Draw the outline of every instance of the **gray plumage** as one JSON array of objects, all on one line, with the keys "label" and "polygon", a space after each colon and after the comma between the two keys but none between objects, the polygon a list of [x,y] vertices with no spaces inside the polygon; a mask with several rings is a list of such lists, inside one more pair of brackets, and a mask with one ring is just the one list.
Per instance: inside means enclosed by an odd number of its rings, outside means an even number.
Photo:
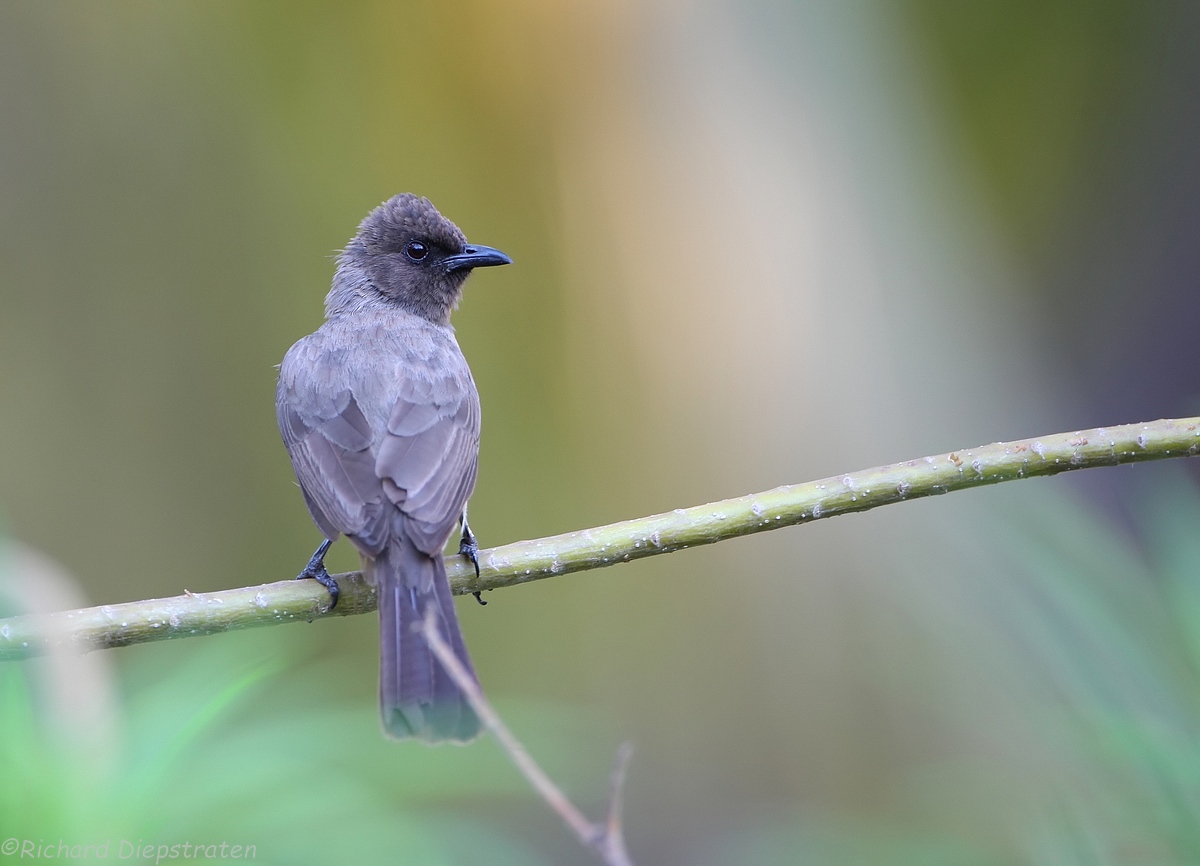
[{"label": "gray plumage", "polygon": [[440,629],[468,670],[473,671],[456,618],[441,553],[461,517],[476,480],[481,410],[475,384],[448,320],[471,268],[509,262],[499,251],[468,245],[461,232],[426,200],[405,193],[373,210],[341,256],[326,304],[327,322],[289,349],[280,368],[276,407],[280,429],[311,515],[327,539],[344,535],[360,550],[365,574],[378,586],[381,642],[380,699],[385,732],[397,738],[412,736],[427,742],[467,741],[478,733],[480,723],[461,693],[412,627],[431,605],[438,614]]}]

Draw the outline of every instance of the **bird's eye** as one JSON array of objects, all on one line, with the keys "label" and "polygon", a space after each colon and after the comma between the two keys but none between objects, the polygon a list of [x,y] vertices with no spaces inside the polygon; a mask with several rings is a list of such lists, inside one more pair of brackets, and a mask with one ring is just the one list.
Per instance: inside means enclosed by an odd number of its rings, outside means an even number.
[{"label": "bird's eye", "polygon": [[418,262],[424,259],[428,254],[428,248],[425,244],[418,241],[412,241],[405,246],[404,251],[407,257],[414,262]]}]

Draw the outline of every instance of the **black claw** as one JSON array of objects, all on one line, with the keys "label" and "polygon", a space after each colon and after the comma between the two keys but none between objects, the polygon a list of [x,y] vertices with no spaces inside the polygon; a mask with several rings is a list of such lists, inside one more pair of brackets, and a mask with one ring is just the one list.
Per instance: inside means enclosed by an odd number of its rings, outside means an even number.
[{"label": "black claw", "polygon": [[459,553],[470,561],[474,567],[476,578],[479,579],[480,575],[480,569],[478,557],[478,548],[473,539],[469,544],[465,539],[460,545]]},{"label": "black claw", "polygon": [[[468,558],[473,565],[477,580],[480,576],[480,571],[477,540],[471,531],[466,520],[465,509],[461,520],[463,530],[459,550],[459,554]],[[482,606],[486,606],[487,602],[482,599],[479,590],[472,593],[477,602]]]},{"label": "black claw", "polygon": [[296,579],[304,579],[309,578],[314,579],[327,589],[332,599],[328,610],[333,610],[337,605],[340,593],[337,582],[330,576],[323,562],[325,556],[332,543],[329,539],[325,539],[310,559],[308,563]]},{"label": "black claw", "polygon": [[338,585],[336,581],[328,572],[323,565],[321,566],[319,572],[308,575],[301,575],[301,577],[310,577],[316,580],[328,590],[331,600],[328,610],[333,610],[337,605],[340,593]]},{"label": "black claw", "polygon": [[459,554],[468,558],[473,564],[477,580],[480,576],[480,569],[478,557],[478,546],[476,538],[471,532],[468,526],[464,522],[464,527],[459,549]]}]

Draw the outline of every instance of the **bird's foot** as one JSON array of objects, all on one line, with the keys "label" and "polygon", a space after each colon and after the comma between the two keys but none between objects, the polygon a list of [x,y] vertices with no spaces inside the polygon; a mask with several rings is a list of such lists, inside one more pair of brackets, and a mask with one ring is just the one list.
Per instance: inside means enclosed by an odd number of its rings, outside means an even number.
[{"label": "bird's foot", "polygon": [[333,610],[337,605],[339,598],[339,588],[337,583],[327,570],[324,564],[324,558],[331,544],[331,540],[325,539],[296,579],[310,578],[315,580],[327,589],[332,599],[328,610]]},{"label": "bird's foot", "polygon": [[[462,535],[459,548],[459,554],[466,557],[473,564],[477,580],[480,576],[480,569],[478,555],[479,550],[477,540],[465,520],[464,514]],[[479,590],[471,593],[480,605],[485,605],[488,603],[482,599]]]}]

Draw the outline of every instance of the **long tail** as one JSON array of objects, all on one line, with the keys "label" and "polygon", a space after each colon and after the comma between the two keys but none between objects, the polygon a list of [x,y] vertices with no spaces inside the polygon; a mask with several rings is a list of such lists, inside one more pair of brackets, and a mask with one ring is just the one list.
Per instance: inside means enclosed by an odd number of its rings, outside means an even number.
[{"label": "long tail", "polygon": [[383,727],[388,736],[398,739],[413,737],[430,744],[448,741],[467,742],[480,732],[480,722],[466,698],[431,651],[422,635],[411,627],[423,619],[430,604],[436,612],[439,630],[471,675],[475,675],[459,627],[442,557],[431,557],[416,548],[409,540],[403,538],[391,542],[372,565],[378,591],[381,653],[379,693]]}]

